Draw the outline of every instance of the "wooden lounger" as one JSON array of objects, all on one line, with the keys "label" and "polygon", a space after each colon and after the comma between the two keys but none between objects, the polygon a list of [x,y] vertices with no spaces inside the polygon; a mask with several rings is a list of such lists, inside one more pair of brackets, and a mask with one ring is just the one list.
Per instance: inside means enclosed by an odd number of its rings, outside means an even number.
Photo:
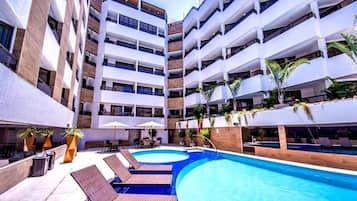
[{"label": "wooden lounger", "polygon": [[116,155],[111,155],[111,156],[104,158],[104,160],[113,171],[119,178],[122,181],[119,183],[114,183],[115,185],[132,186],[171,186],[172,179],[172,175],[170,174],[131,174],[128,170],[122,163]]},{"label": "wooden lounger", "polygon": [[172,165],[141,165],[132,155],[128,150],[121,150],[120,152],[129,163],[135,169],[130,170],[131,172],[138,173],[171,173],[172,171]]},{"label": "wooden lounger", "polygon": [[176,196],[166,195],[157,195],[139,194],[141,195],[133,194],[119,194],[115,192],[115,191],[106,180],[99,170],[95,165],[93,165],[88,167],[71,173],[71,175],[79,185],[83,191],[86,195],[89,201],[175,201],[177,200]]}]

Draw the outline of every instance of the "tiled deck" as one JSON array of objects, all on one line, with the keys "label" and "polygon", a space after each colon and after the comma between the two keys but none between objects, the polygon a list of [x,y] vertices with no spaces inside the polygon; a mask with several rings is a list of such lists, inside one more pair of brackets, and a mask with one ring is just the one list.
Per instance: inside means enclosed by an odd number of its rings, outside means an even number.
[{"label": "tiled deck", "polygon": [[[72,163],[62,164],[63,156],[56,161],[55,168],[47,172],[46,176],[38,177],[29,177],[6,192],[0,195],[0,201],[42,201],[44,200],[49,201],[82,201],[86,200],[86,196],[74,180],[70,175],[71,172],[88,166],[94,164],[96,164],[107,180],[113,179],[114,174],[102,159],[112,153],[99,153],[95,150],[88,151],[79,152],[77,156]],[[118,153],[119,158],[128,165],[124,158]]]}]

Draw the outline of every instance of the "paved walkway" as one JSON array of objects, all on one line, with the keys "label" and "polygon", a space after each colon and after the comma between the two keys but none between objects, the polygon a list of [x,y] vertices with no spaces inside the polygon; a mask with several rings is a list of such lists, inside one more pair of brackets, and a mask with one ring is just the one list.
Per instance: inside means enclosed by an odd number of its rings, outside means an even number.
[{"label": "paved walkway", "polygon": [[[62,164],[63,156],[56,161],[55,168],[52,170],[48,171],[46,175],[41,177],[29,177],[6,192],[0,195],[0,200],[3,201],[70,201],[83,201],[87,199],[85,195],[75,181],[70,175],[71,172],[89,166],[95,163],[107,180],[113,179],[114,174],[101,158],[111,155],[110,153],[100,153],[94,150],[89,151],[79,152],[77,156],[72,163]],[[127,165],[129,165],[122,156],[117,152],[118,157]]]}]

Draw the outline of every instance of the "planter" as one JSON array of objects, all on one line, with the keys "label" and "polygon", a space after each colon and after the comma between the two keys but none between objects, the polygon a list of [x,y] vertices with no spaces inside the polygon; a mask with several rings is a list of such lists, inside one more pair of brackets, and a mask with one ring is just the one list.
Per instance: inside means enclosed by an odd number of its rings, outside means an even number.
[{"label": "planter", "polygon": [[289,106],[289,104],[277,104],[273,106],[275,110],[276,109],[281,109]]},{"label": "planter", "polygon": [[78,137],[76,136],[68,136],[67,135],[66,140],[67,147],[64,159],[64,163],[68,163],[73,161],[73,160],[76,155],[77,149],[77,145]]},{"label": "planter", "polygon": [[24,152],[33,151],[34,151],[35,147],[34,145],[35,137],[36,136],[32,136],[30,137],[26,137],[24,140]]},{"label": "planter", "polygon": [[43,151],[47,150],[52,148],[51,138],[48,136],[46,137],[45,137],[43,145]]}]

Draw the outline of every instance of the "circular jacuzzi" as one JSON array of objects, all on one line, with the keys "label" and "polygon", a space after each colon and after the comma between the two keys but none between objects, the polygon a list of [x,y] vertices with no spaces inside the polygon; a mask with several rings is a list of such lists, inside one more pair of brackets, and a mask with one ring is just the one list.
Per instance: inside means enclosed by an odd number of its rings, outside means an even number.
[{"label": "circular jacuzzi", "polygon": [[137,151],[132,153],[132,154],[139,162],[146,163],[167,163],[181,161],[185,160],[189,158],[189,154],[185,151],[178,150],[162,149],[152,149],[154,150]]}]

